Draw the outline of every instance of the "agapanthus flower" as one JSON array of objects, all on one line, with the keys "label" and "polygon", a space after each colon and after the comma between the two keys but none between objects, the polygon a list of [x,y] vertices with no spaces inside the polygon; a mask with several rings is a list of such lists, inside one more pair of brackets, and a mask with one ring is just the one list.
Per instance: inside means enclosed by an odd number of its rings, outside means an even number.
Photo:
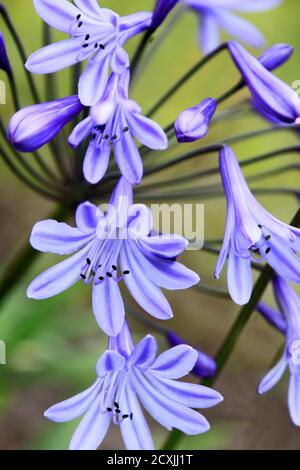
[{"label": "agapanthus flower", "polygon": [[[191,372],[195,375],[201,378],[207,378],[212,377],[216,374],[217,366],[216,361],[210,356],[204,352],[198,349],[195,349],[198,355],[197,360]],[[188,343],[173,332],[169,331],[167,334],[167,338],[170,345],[174,347],[181,345]]]},{"label": "agapanthus flower", "polygon": [[116,336],[122,328],[125,312],[119,284],[123,279],[132,296],[143,309],[154,317],[165,320],[172,317],[172,310],[161,289],[177,290],[187,288],[199,282],[199,276],[175,260],[184,250],[189,242],[177,235],[158,235],[152,232],[152,218],[150,210],[142,204],[133,204],[132,186],[122,177],[112,195],[107,211],[103,213],[98,207],[88,202],[81,204],[76,211],[76,228],[51,220],[41,221],[34,226],[30,240],[32,246],[39,251],[72,256],[38,276],[30,285],[27,292],[29,298],[44,299],[54,296],[69,288],[80,279],[93,287],[93,310],[98,323],[106,334]]},{"label": "agapanthus flower", "polygon": [[258,390],[260,394],[266,393],[278,383],[287,368],[289,368],[290,376],[288,395],[288,404],[290,416],[295,425],[300,426],[300,299],[298,295],[288,283],[283,278],[276,276],[273,282],[274,291],[280,310],[285,320],[286,326],[286,342],[283,355],[279,361],[268,373],[261,382]]},{"label": "agapanthus flower", "polygon": [[224,399],[219,393],[207,387],[175,380],[188,374],[197,360],[197,351],[186,345],[177,346],[157,356],[157,342],[153,336],[148,335],[135,346],[126,322],[119,336],[110,339],[108,349],[99,359],[96,368],[97,379],[92,386],[85,391],[48,409],[44,415],[49,419],[56,422],[66,422],[84,415],[72,438],[69,446],[69,450],[96,450],[103,441],[111,423],[119,426],[124,443],[128,450],[153,450],[154,446],[150,430],[144,416],[140,403],[158,423],[170,430],[175,427],[188,435],[193,435],[206,432],[210,427],[206,418],[191,408],[207,408],[215,406]]},{"label": "agapanthus flower", "polygon": [[258,60],[267,70],[271,71],[279,67],[289,60],[294,51],[294,48],[288,44],[282,43],[278,43],[265,50],[260,56]]},{"label": "agapanthus flower", "polygon": [[44,74],[55,72],[82,61],[88,60],[89,64],[81,76],[79,83],[79,98],[84,105],[90,106],[96,103],[101,97],[105,89],[110,68],[117,74],[123,73],[124,69],[129,67],[129,56],[123,47],[127,40],[146,29],[152,22],[152,13],[141,12],[122,17],[111,10],[100,7],[97,0],[74,0],[74,4],[66,0],[34,0],[35,9],[41,18],[48,24],[54,28],[70,35],[70,38],[47,46],[32,54],[26,64],[27,69],[33,73]]},{"label": "agapanthus flower", "polygon": [[57,135],[61,131],[63,127],[75,118],[84,108],[76,95],[49,102],[33,105],[22,109],[13,116],[8,127],[8,141],[13,144],[15,148],[22,152],[32,152],[38,149],[47,143]]},{"label": "agapanthus flower", "polygon": [[0,69],[1,69],[7,73],[10,74],[12,70],[11,67],[7,52],[4,37],[1,31],[0,33]]},{"label": "agapanthus flower", "polygon": [[271,121],[286,124],[293,124],[300,118],[300,98],[293,89],[269,71],[261,64],[259,60],[254,57],[239,44],[233,41],[228,41],[228,49],[248,88],[252,96],[253,103],[256,109]]},{"label": "agapanthus flower", "polygon": [[264,303],[260,302],[257,306],[257,311],[264,317],[267,322],[273,326],[279,331],[282,333],[286,334],[286,322],[283,314],[275,309]]},{"label": "agapanthus flower", "polygon": [[120,75],[112,74],[110,78],[105,92],[101,100],[91,108],[89,117],[77,125],[69,138],[69,144],[73,147],[77,147],[86,137],[90,135],[90,142],[84,162],[84,175],[89,182],[94,184],[101,180],[107,169],[112,146],[116,161],[123,176],[132,184],[139,184],[143,175],[143,164],[134,138],[151,149],[159,150],[167,148],[168,144],[167,136],[158,124],[141,114],[141,109],[137,102],[129,99],[128,92],[130,77],[129,70]]},{"label": "agapanthus flower", "polygon": [[177,139],[179,143],[188,142],[193,142],[200,139],[204,138],[207,134],[209,129],[209,124],[217,108],[217,104],[215,100],[211,98],[207,98],[201,102],[197,105],[191,108],[186,109],[180,113],[176,121],[174,126]]},{"label": "agapanthus flower", "polygon": [[264,44],[264,38],[258,29],[248,21],[234,14],[233,11],[254,13],[268,10],[280,4],[282,0],[184,0],[187,6],[193,9],[199,16],[200,27],[199,28],[199,40],[202,50],[207,53],[213,50],[220,44],[220,29],[224,30],[230,35],[254,47],[262,47]]},{"label": "agapanthus flower", "polygon": [[166,18],[174,7],[176,6],[179,1],[180,0],[157,0],[156,3],[153,14],[153,18],[150,27],[152,30],[157,29]]},{"label": "agapanthus flower", "polygon": [[218,279],[228,255],[227,281],[229,292],[233,300],[238,304],[245,304],[249,301],[252,291],[252,277],[251,262],[265,261],[284,278],[293,282],[300,283],[300,259],[296,254],[300,249],[300,230],[281,222],[264,209],[257,201],[249,189],[234,152],[229,147],[224,146],[220,153],[220,168],[223,185],[227,201],[227,213],[225,233],[222,247],[215,270],[215,277]]}]

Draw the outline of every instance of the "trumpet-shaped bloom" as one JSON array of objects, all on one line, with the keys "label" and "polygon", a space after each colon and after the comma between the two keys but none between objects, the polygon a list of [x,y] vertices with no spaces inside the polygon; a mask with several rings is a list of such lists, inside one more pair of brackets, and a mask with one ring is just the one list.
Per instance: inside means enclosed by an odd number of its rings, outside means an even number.
[{"label": "trumpet-shaped bloom", "polygon": [[178,236],[152,234],[152,219],[150,210],[142,204],[133,204],[132,186],[122,177],[114,190],[107,212],[103,213],[99,208],[88,202],[81,204],[76,211],[76,228],[51,220],[41,221],[34,226],[30,241],[32,246],[39,251],[72,256],[38,276],[30,285],[27,292],[28,298],[43,299],[54,296],[70,287],[80,279],[87,284],[92,283],[93,289],[93,310],[98,323],[105,333],[115,337],[120,331],[124,322],[125,311],[119,285],[123,280],[134,299],[147,312],[158,319],[168,319],[172,317],[172,310],[160,288],[173,290],[185,289],[199,282],[199,276],[175,260],[183,252],[188,243],[184,238]]},{"label": "trumpet-shaped bloom", "polygon": [[260,394],[266,393],[278,383],[288,366],[290,374],[288,396],[288,405],[291,418],[295,425],[300,426],[300,299],[298,295],[286,281],[280,277],[275,277],[273,284],[275,295],[281,312],[285,321],[286,327],[286,343],[283,355],[279,362],[271,369],[261,382],[258,390]]},{"label": "trumpet-shaped bloom", "polygon": [[239,44],[231,40],[228,44],[228,48],[232,57],[244,80],[252,96],[253,104],[263,115],[273,122],[288,124],[296,123],[300,116],[300,98],[296,92],[289,86],[265,68],[265,66],[248,52]]},{"label": "trumpet-shaped bloom", "polygon": [[159,150],[167,148],[168,144],[167,136],[158,124],[142,115],[140,106],[134,101],[129,99],[128,94],[130,75],[128,71],[120,76],[112,73],[103,97],[96,105],[91,108],[89,117],[77,125],[69,138],[69,144],[73,147],[77,147],[86,137],[90,135],[90,142],[84,162],[84,173],[86,180],[93,184],[100,181],[104,175],[108,166],[111,150],[113,148],[116,161],[123,176],[132,184],[139,184],[143,175],[143,164],[134,138],[151,149]]},{"label": "trumpet-shaped bloom", "polygon": [[85,60],[89,62],[79,81],[79,98],[84,105],[89,106],[95,104],[101,97],[105,89],[110,66],[114,73],[121,74],[129,65],[128,55],[123,47],[127,40],[150,26],[152,19],[152,13],[141,12],[121,17],[111,10],[100,7],[97,0],[74,0],[74,4],[66,0],[34,0],[35,9],[41,18],[48,24],[54,28],[70,35],[70,38],[47,46],[32,54],[26,64],[27,69],[33,73],[42,74],[52,73]]},{"label": "trumpet-shaped bloom", "polygon": [[252,291],[252,279],[251,262],[265,261],[284,278],[293,282],[300,283],[300,259],[296,254],[300,249],[300,230],[281,222],[264,209],[257,201],[249,189],[236,157],[232,150],[228,147],[224,147],[220,153],[220,168],[223,185],[227,201],[227,218],[223,244],[215,270],[215,277],[218,278],[228,255],[227,284],[232,299],[238,304],[245,304],[249,301]]},{"label": "trumpet-shaped bloom", "polygon": [[215,100],[211,98],[207,98],[197,105],[191,108],[185,110],[180,113],[175,123],[175,130],[177,139],[179,143],[188,142],[193,142],[200,139],[204,138],[207,134],[209,129],[209,124],[217,108],[217,104]]},{"label": "trumpet-shaped bloom", "polygon": [[126,322],[118,338],[109,339],[109,348],[99,359],[96,367],[97,379],[91,387],[78,395],[56,405],[46,411],[45,416],[49,419],[56,422],[66,422],[84,415],[71,440],[69,450],[95,450],[101,445],[111,423],[119,426],[125,446],[129,450],[152,450],[154,446],[150,430],[143,414],[140,403],[158,423],[170,430],[176,428],[189,435],[193,435],[205,432],[210,428],[206,418],[191,408],[207,408],[215,406],[223,400],[222,396],[217,392],[207,387],[175,380],[188,374],[193,367],[197,359],[197,352],[190,347],[185,345],[175,347],[163,353],[157,357],[157,342],[153,336],[148,335],[134,347]]},{"label": "trumpet-shaped bloom", "polygon": [[[193,369],[192,368],[192,373],[197,376],[202,378],[206,378],[213,377],[215,374],[217,369],[217,365],[215,361],[212,357],[201,351],[197,349],[198,357]],[[180,345],[187,344],[184,340],[171,331],[170,330],[167,334],[168,343],[172,346],[176,346]]]},{"label": "trumpet-shaped bloom", "polygon": [[270,9],[281,3],[281,0],[184,0],[187,6],[193,9],[199,16],[200,25],[199,32],[199,40],[202,50],[207,53],[216,48],[220,43],[220,30],[223,29],[230,35],[254,47],[262,47],[264,43],[264,38],[258,29],[249,22],[233,13],[234,11],[239,12],[247,12],[251,13],[265,11]]},{"label": "trumpet-shaped bloom", "polygon": [[1,31],[0,33],[0,69],[4,70],[6,73],[10,74],[12,71],[6,48],[4,37]]}]

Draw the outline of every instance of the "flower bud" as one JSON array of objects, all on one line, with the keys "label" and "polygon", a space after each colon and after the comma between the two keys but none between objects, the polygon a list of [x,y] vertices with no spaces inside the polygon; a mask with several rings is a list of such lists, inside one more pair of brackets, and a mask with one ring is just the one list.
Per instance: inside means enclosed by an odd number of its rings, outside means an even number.
[{"label": "flower bud", "polygon": [[217,104],[215,100],[211,98],[207,98],[199,104],[191,108],[185,110],[181,112],[177,119],[175,123],[175,130],[178,142],[182,143],[185,142],[192,142],[204,138],[208,132],[210,120],[211,120],[217,108]]},{"label": "flower bud", "polygon": [[11,67],[8,56],[5,44],[5,42],[3,34],[0,31],[0,68],[9,74],[11,73]]}]

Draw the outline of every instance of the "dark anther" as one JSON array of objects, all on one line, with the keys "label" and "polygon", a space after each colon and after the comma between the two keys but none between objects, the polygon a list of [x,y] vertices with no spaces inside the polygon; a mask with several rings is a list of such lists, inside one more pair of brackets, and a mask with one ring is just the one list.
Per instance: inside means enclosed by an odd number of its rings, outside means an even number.
[{"label": "dark anther", "polygon": [[84,45],[81,47],[86,48],[90,45],[86,44],[82,44]]},{"label": "dark anther", "polygon": [[116,402],[114,402],[114,404],[115,408],[119,409],[120,408],[118,403]]},{"label": "dark anther", "polygon": [[266,241],[269,241],[271,239],[271,235],[267,235],[265,238]]},{"label": "dark anther", "polygon": [[130,273],[130,271],[128,270],[126,270],[122,273],[125,275],[131,274]]},{"label": "dark anther", "polygon": [[120,409],[117,409],[116,408],[115,413],[120,414],[121,412],[121,410]]},{"label": "dark anther", "polygon": [[95,43],[94,47],[95,49],[98,48],[98,43]]},{"label": "dark anther", "polygon": [[107,139],[109,139],[109,135],[107,134],[105,134],[104,138]]},{"label": "dark anther", "polygon": [[85,36],[85,40],[88,41],[90,37],[90,35],[88,34]]},{"label": "dark anther", "polygon": [[81,274],[81,278],[84,280],[86,280],[87,277],[85,276],[87,275]]},{"label": "dark anther", "polygon": [[123,132],[125,133],[129,131],[129,127],[124,127]]},{"label": "dark anther", "polygon": [[108,412],[112,412],[112,408],[109,408],[108,406],[107,410]]},{"label": "dark anther", "polygon": [[81,14],[78,14],[76,18],[78,21],[81,17]]},{"label": "dark anther", "polygon": [[122,417],[124,419],[126,419],[130,416],[128,414],[124,414]]},{"label": "dark anther", "polygon": [[94,141],[96,139],[96,135],[94,132],[91,136],[91,140]]},{"label": "dark anther", "polygon": [[133,413],[130,414],[130,418],[132,421],[133,417]]},{"label": "dark anther", "polygon": [[117,266],[113,265],[112,264],[112,269],[115,271],[117,271]]},{"label": "dark anther", "polygon": [[111,139],[114,140],[116,140],[118,138],[117,135],[113,135]]},{"label": "dark anther", "polygon": [[261,230],[263,228],[262,225],[258,224],[258,226]]},{"label": "dark anther", "polygon": [[101,44],[99,46],[103,51],[105,49],[105,45]]},{"label": "dark anther", "polygon": [[81,22],[83,21],[79,22],[78,27],[80,28],[82,26],[83,22]]},{"label": "dark anther", "polygon": [[91,265],[91,261],[90,258],[87,258],[86,261],[88,265]]},{"label": "dark anther", "polygon": [[269,246],[265,251],[266,255],[267,254],[271,251],[271,249]]},{"label": "dark anther", "polygon": [[106,273],[107,277],[112,278],[112,274],[108,272]]},{"label": "dark anther", "polygon": [[100,276],[98,279],[101,281],[105,280],[104,279],[104,277]]}]

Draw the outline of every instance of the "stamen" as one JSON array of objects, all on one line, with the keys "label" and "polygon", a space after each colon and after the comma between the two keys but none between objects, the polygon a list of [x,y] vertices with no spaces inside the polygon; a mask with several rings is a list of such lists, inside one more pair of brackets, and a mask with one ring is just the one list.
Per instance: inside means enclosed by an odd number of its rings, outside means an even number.
[{"label": "stamen", "polygon": [[265,238],[266,241],[269,241],[271,239],[271,235],[267,235]]},{"label": "stamen", "polygon": [[112,408],[108,407],[107,410],[108,412],[112,412]]},{"label": "stamen", "polygon": [[85,36],[85,40],[88,41],[90,37],[90,35],[88,34]]},{"label": "stamen", "polygon": [[81,47],[86,48],[89,46],[86,42],[84,45],[83,43],[83,46]]},{"label": "stamen", "polygon": [[128,270],[126,270],[122,273],[125,275],[131,274],[130,273],[130,271]]},{"label": "stamen", "polygon": [[107,277],[112,278],[113,277],[111,273],[109,272],[106,273]]},{"label": "stamen", "polygon": [[105,45],[101,44],[98,46],[103,50],[105,50]]},{"label": "stamen", "polygon": [[129,131],[129,127],[124,127],[123,132],[125,133]]},{"label": "stamen", "polygon": [[83,22],[81,22],[83,21],[79,22],[78,27],[79,28],[82,26]]},{"label": "stamen", "polygon": [[105,278],[102,276],[101,275],[98,279],[101,281],[104,281]]},{"label": "stamen", "polygon": [[81,14],[78,14],[76,18],[78,21],[81,17]]},{"label": "stamen", "polygon": [[117,271],[117,266],[113,265],[112,264],[112,269],[115,271]]},{"label": "stamen", "polygon": [[87,278],[87,276],[83,274],[80,275],[83,280],[86,280]]},{"label": "stamen", "polygon": [[259,224],[258,225],[258,226],[261,230],[263,227],[263,226]]},{"label": "stamen", "polygon": [[98,48],[98,43],[95,43],[94,47],[95,49]]},{"label": "stamen", "polygon": [[86,261],[89,266],[91,265],[91,261],[90,258],[87,258]]},{"label": "stamen", "polygon": [[269,246],[265,251],[266,254],[270,253],[271,249]]}]

